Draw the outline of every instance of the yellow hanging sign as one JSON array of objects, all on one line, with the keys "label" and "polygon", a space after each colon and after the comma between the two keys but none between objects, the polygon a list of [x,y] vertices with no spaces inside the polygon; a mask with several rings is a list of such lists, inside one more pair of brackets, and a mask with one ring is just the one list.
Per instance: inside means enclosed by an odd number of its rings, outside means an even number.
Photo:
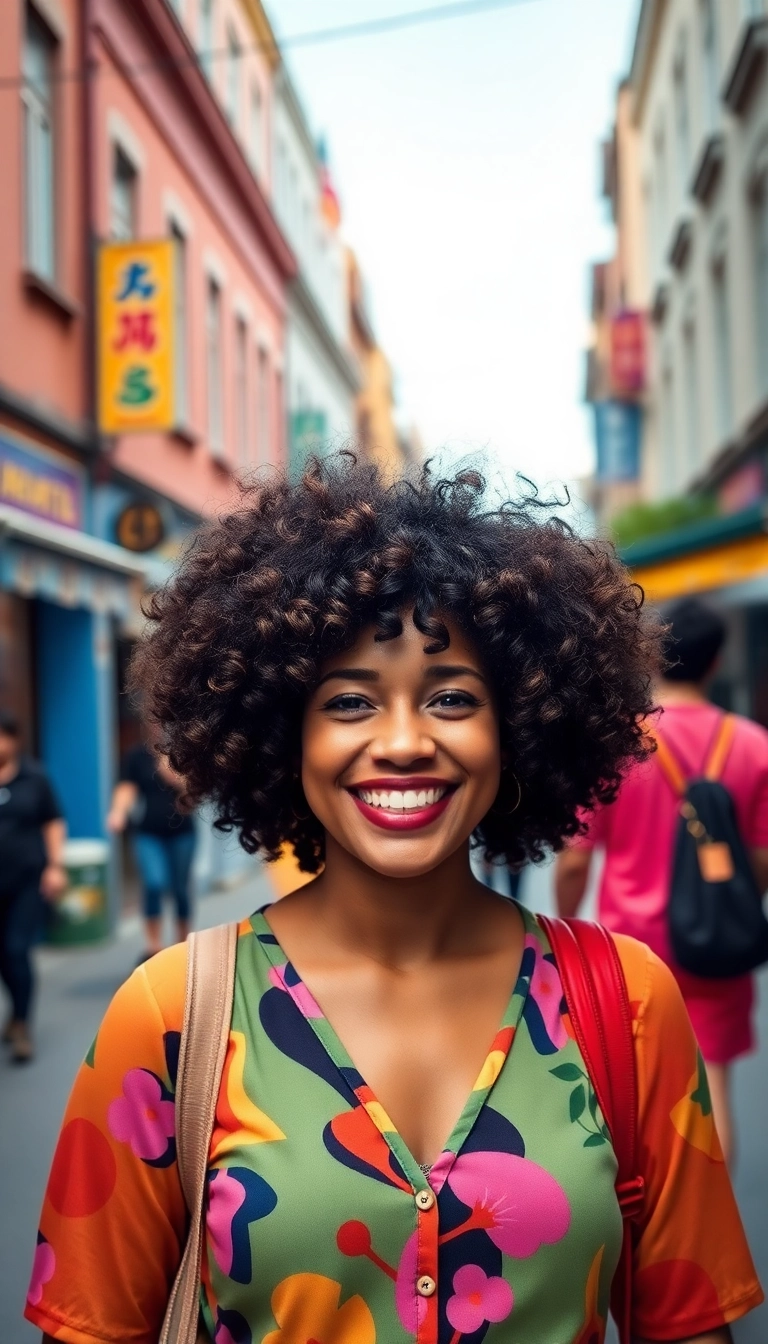
[{"label": "yellow hanging sign", "polygon": [[98,401],[99,430],[105,434],[171,429],[175,422],[175,306],[174,299],[176,243],[171,239],[105,243],[99,248],[97,287]]}]

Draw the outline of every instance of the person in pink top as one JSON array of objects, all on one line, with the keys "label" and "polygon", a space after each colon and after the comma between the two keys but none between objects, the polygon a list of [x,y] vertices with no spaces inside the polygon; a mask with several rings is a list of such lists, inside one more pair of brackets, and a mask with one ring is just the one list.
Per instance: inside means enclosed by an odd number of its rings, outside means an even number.
[{"label": "person in pink top", "polygon": [[[680,803],[656,756],[629,771],[615,801],[585,818],[588,829],[559,856],[554,883],[559,914],[573,917],[583,899],[594,849],[604,849],[605,859],[598,899],[598,918],[611,930],[642,940],[670,966],[681,987],[707,1069],[716,1124],[726,1156],[733,1155],[733,1129],[729,1091],[729,1065],[754,1047],[752,1018],[754,987],[752,975],[715,981],[692,976],[674,963],[667,925],[667,907]],[[722,723],[722,711],[707,700],[706,688],[727,634],[722,619],[697,598],[680,599],[667,613],[667,670],[658,685],[656,699],[661,711],[653,730],[668,745],[688,779],[701,776]],[[768,731],[739,716],[720,779],[732,796],[740,832],[749,851],[761,890],[768,888]]]}]

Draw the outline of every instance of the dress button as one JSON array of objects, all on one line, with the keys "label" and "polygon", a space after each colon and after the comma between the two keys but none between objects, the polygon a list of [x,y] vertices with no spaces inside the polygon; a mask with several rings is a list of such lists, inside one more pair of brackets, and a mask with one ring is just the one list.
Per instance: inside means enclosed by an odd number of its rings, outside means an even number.
[{"label": "dress button", "polygon": [[415,1201],[418,1208],[423,1211],[428,1211],[435,1205],[435,1196],[431,1190],[423,1190],[416,1193]]},{"label": "dress button", "polygon": [[422,1297],[427,1298],[432,1296],[436,1290],[436,1283],[431,1277],[425,1275],[418,1279],[416,1286],[418,1294]]}]

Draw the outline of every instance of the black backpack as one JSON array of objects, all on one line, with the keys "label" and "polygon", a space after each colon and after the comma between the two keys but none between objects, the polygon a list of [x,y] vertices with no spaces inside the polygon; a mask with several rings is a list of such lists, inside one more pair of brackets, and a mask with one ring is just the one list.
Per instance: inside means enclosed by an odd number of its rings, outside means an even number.
[{"label": "black backpack", "polygon": [[668,907],[668,922],[673,953],[679,965],[690,973],[706,978],[723,979],[747,973],[768,961],[768,923],[763,910],[762,897],[738,826],[732,797],[720,779],[733,738],[736,721],[733,715],[722,715],[702,776],[688,781],[668,744],[654,728],[658,762],[680,801],[680,817],[676,838]]}]

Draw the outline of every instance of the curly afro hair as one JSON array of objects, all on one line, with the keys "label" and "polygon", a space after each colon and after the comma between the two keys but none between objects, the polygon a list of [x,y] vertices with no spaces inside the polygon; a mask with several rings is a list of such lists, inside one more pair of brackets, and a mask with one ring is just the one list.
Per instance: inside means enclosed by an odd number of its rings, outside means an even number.
[{"label": "curly afro hair", "polygon": [[503,857],[514,868],[583,830],[580,811],[614,799],[623,771],[649,751],[642,721],[651,708],[651,678],[658,664],[659,631],[642,610],[642,591],[631,583],[608,544],[582,539],[531,495],[526,501],[489,508],[483,478],[472,470],[439,480],[426,468],[412,478],[389,483],[371,462],[347,453],[310,462],[298,481],[277,473],[243,488],[240,507],[196,534],[172,583],[151,598],[147,615],[154,626],[133,659],[132,686],[143,695],[145,711],[159,723],[172,766],[185,777],[190,803],[214,799],[220,829],[238,829],[243,848],[273,860],[288,841],[304,871],[317,873],[324,859],[324,832],[307,808],[296,776],[303,706],[325,658],[351,645],[363,627],[376,626],[379,640],[397,637],[410,610],[430,652],[446,648],[449,637],[440,617],[449,615],[474,642],[496,689],[504,766],[498,799],[474,836],[490,858]]}]

